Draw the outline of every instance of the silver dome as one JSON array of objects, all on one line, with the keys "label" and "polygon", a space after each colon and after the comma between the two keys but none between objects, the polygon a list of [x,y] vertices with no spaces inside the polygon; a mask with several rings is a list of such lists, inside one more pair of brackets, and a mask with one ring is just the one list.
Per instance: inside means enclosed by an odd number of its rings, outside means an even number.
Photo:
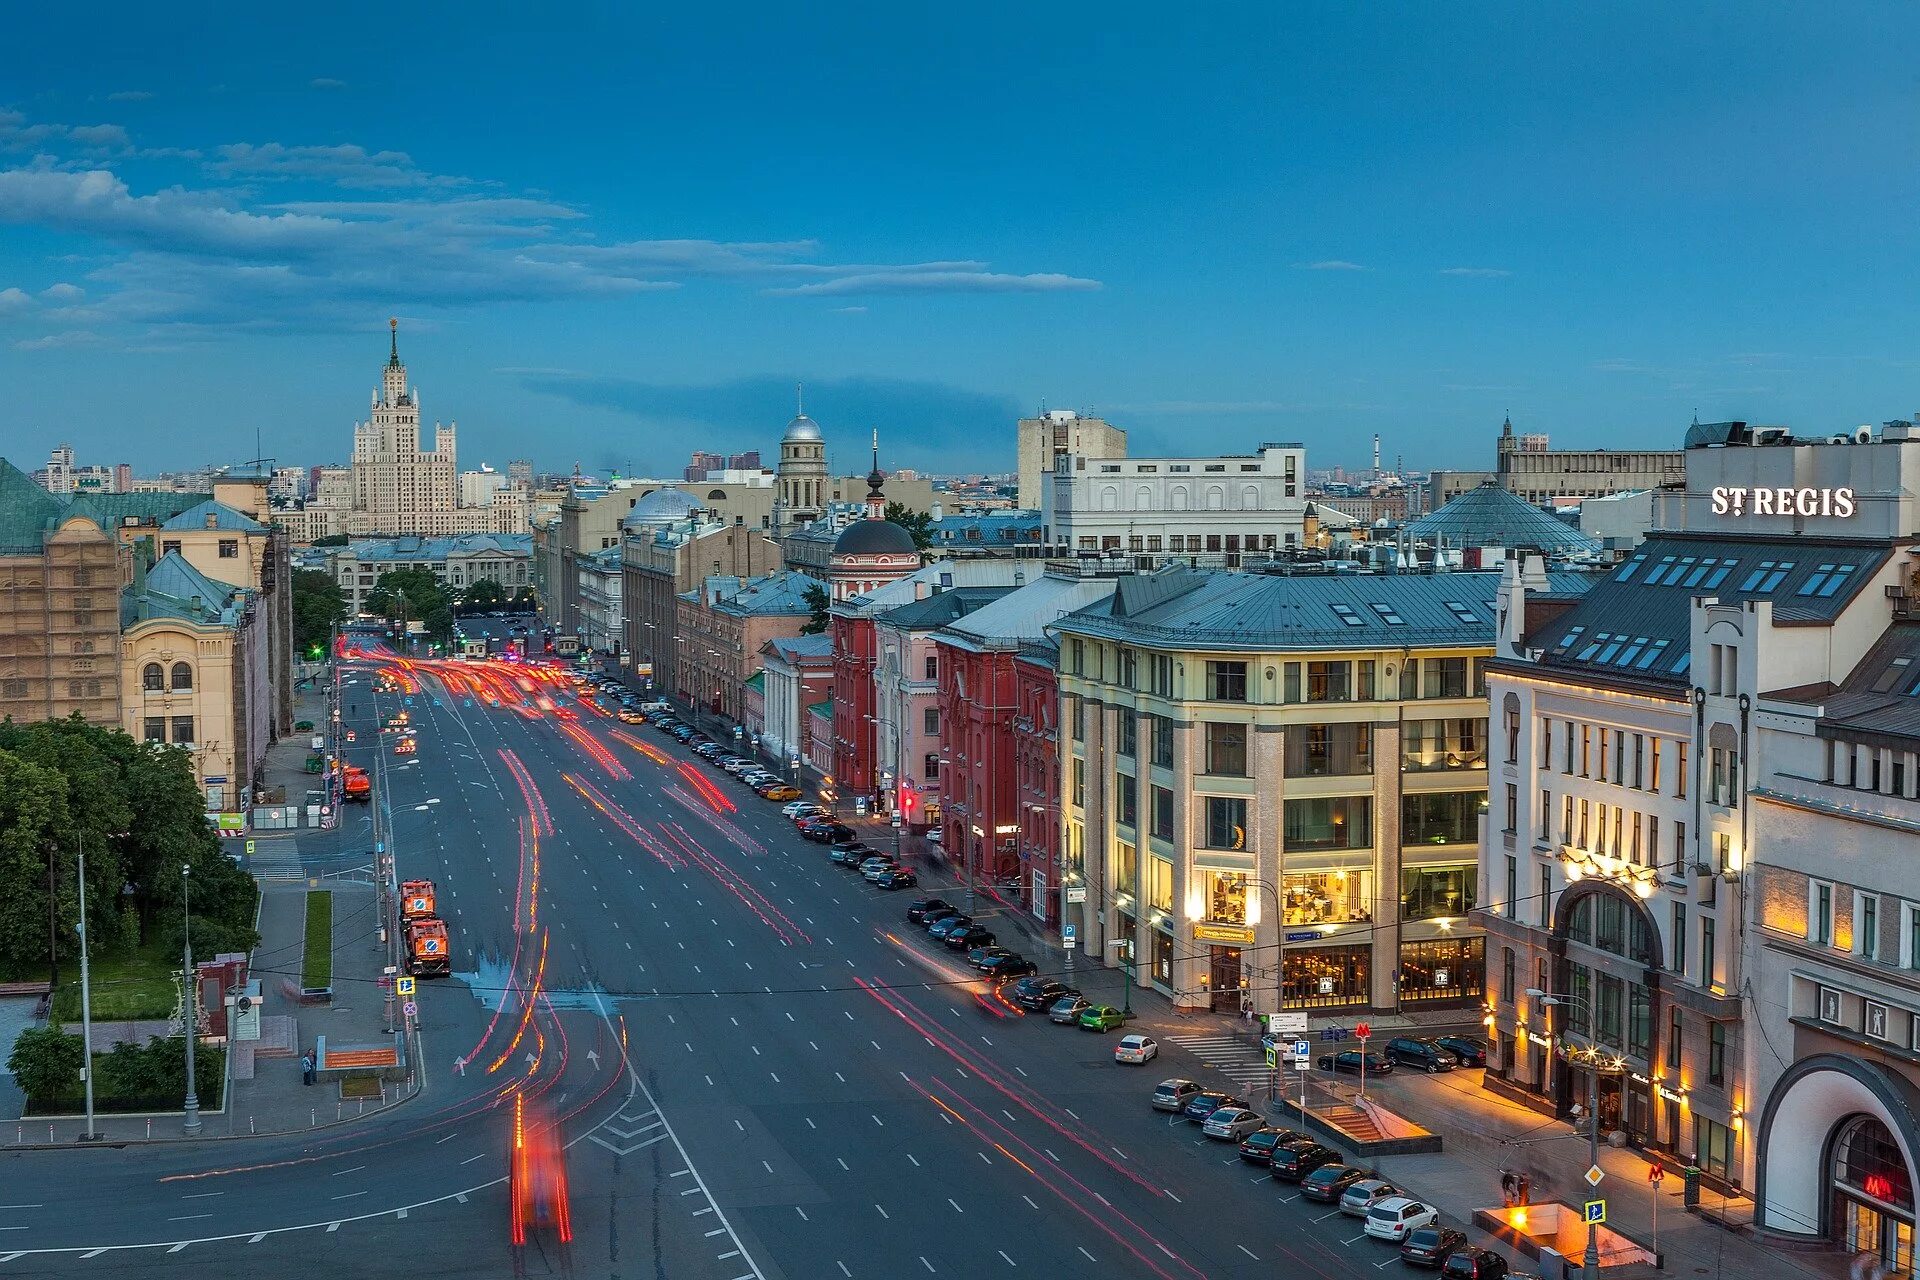
[{"label": "silver dome", "polygon": [[822,441],[822,433],[818,424],[802,412],[789,422],[783,437],[783,442]]}]

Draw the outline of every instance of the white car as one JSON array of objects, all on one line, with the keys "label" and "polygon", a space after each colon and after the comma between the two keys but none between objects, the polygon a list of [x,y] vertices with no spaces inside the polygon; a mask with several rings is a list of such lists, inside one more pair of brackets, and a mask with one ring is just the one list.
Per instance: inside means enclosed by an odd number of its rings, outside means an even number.
[{"label": "white car", "polygon": [[782,814],[790,820],[797,821],[801,818],[826,813],[824,808],[811,802],[803,801],[793,801],[783,807]]},{"label": "white car", "polygon": [[1365,1235],[1395,1242],[1403,1242],[1409,1232],[1417,1228],[1436,1225],[1439,1211],[1433,1206],[1402,1196],[1395,1196],[1379,1202],[1368,1211],[1364,1226]]},{"label": "white car", "polygon": [[943,843],[943,836],[942,829],[938,827],[932,827],[925,833],[924,838],[925,841],[932,844],[939,844]]},{"label": "white car", "polygon": [[1129,1034],[1122,1037],[1115,1047],[1114,1055],[1116,1063],[1137,1065],[1144,1064],[1158,1055],[1157,1043],[1153,1038],[1140,1034]]},{"label": "white car", "polygon": [[1253,1132],[1265,1127],[1265,1120],[1255,1111],[1245,1108],[1226,1106],[1218,1108],[1211,1113],[1203,1125],[1202,1132],[1206,1137],[1237,1142]]}]

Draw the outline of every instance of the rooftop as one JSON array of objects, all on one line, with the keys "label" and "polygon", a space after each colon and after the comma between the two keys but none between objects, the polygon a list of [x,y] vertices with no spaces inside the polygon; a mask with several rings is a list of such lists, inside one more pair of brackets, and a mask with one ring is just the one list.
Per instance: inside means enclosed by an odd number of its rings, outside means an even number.
[{"label": "rooftop", "polygon": [[1068,577],[1046,574],[938,629],[939,639],[973,650],[1012,650],[1045,639],[1047,628],[1071,613],[1112,595],[1120,579]]},{"label": "rooftop", "polygon": [[1452,547],[1496,547],[1557,552],[1596,552],[1601,546],[1558,519],[1510,493],[1490,481],[1453,499],[1438,510],[1406,525],[1402,533],[1411,539]]},{"label": "rooftop", "polygon": [[1900,749],[1911,750],[1913,742],[1920,741],[1920,623],[1897,623],[1888,629],[1839,688],[1821,696],[1787,699],[1820,703],[1825,711],[1815,730],[1823,737],[1856,737],[1863,735],[1903,740]]},{"label": "rooftop", "polygon": [[362,561],[435,561],[457,556],[492,554],[508,556],[532,556],[532,534],[475,533],[448,537],[431,538],[412,536],[384,539],[355,540],[337,550]]}]

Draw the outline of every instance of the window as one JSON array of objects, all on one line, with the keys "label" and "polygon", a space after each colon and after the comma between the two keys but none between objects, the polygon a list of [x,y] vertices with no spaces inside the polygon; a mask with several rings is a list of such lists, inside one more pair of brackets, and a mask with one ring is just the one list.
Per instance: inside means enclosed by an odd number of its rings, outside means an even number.
[{"label": "window", "polygon": [[1071,779],[1071,804],[1085,808],[1085,786],[1086,764],[1084,760],[1076,758],[1072,760],[1070,773]]},{"label": "window", "polygon": [[1701,920],[1701,956],[1700,985],[1712,991],[1719,992],[1722,988],[1717,969],[1716,923],[1712,917],[1702,915]]},{"label": "window", "polygon": [[1717,1177],[1726,1178],[1732,1171],[1733,1134],[1730,1129],[1696,1112],[1694,1119],[1695,1143],[1696,1152],[1695,1162],[1702,1170]]},{"label": "window", "polygon": [[1670,1024],[1666,1047],[1666,1064],[1669,1070],[1677,1071],[1681,1067],[1684,1048],[1683,1023],[1682,1009],[1677,1005],[1671,1005],[1670,1010]]},{"label": "window", "polygon": [[1169,860],[1150,854],[1147,860],[1148,876],[1148,907],[1153,910],[1171,913],[1173,906],[1173,864]]},{"label": "window", "polygon": [[1488,797],[1486,791],[1419,793],[1403,796],[1402,845],[1472,843],[1477,841],[1480,815],[1486,807]]},{"label": "window", "polygon": [[1486,767],[1484,718],[1476,717],[1443,719],[1411,720],[1404,722],[1402,767],[1409,772],[1482,769]]},{"label": "window", "polygon": [[1148,654],[1149,691],[1158,696],[1169,698],[1173,696],[1173,661],[1171,657],[1163,654]]},{"label": "window", "polygon": [[1306,664],[1306,702],[1347,701],[1351,699],[1351,664],[1343,661],[1311,661]]},{"label": "window", "polygon": [[1149,786],[1150,806],[1150,835],[1171,841],[1174,835],[1173,792],[1169,789],[1156,786]]},{"label": "window", "polygon": [[1371,725],[1346,723],[1321,723],[1301,726],[1285,734],[1285,770],[1288,777],[1348,776],[1371,774]]},{"label": "window", "polygon": [[1550,790],[1543,788],[1540,793],[1538,812],[1539,820],[1538,841],[1545,842],[1551,840],[1552,794]]},{"label": "window", "polygon": [[1203,889],[1202,902],[1206,921],[1242,924],[1246,921],[1248,882],[1246,874],[1237,872],[1203,871],[1201,875]]},{"label": "window", "polygon": [[1149,718],[1152,737],[1151,750],[1151,763],[1156,766],[1171,767],[1173,762],[1173,723],[1170,718],[1152,714]]},{"label": "window", "polygon": [[1418,664],[1409,658],[1402,663],[1399,676],[1399,699],[1404,700],[1413,700],[1418,698]]},{"label": "window", "polygon": [[923,724],[925,733],[931,735],[939,734],[940,713],[938,707],[929,707],[924,710]]},{"label": "window", "polygon": [[1085,698],[1071,698],[1070,717],[1072,741],[1078,743],[1086,741],[1086,703]]},{"label": "window", "polygon": [[1580,750],[1579,773],[1582,777],[1590,777],[1591,745],[1592,726],[1582,723],[1580,731]]},{"label": "window", "polygon": [[166,723],[164,717],[146,717],[144,723],[143,740],[150,743],[164,743],[166,739]]},{"label": "window", "polygon": [[1822,946],[1831,945],[1833,920],[1833,885],[1815,880],[1810,886],[1808,937],[1809,941]]},{"label": "window", "polygon": [[1707,1074],[1709,1083],[1716,1086],[1723,1086],[1725,1082],[1726,1024],[1718,1019],[1708,1023],[1709,1039],[1709,1050]]},{"label": "window", "polygon": [[1206,773],[1215,776],[1246,777],[1246,739],[1247,727],[1243,724],[1210,721],[1205,723],[1206,735]]},{"label": "window", "polygon": [[1539,768],[1544,771],[1551,769],[1552,721],[1542,716],[1539,720],[1537,730],[1540,749]]},{"label": "window", "polygon": [[1511,947],[1502,948],[1502,966],[1501,1003],[1509,1005],[1513,1004],[1516,990],[1515,953]]},{"label": "window", "polygon": [[1633,737],[1634,746],[1633,751],[1633,766],[1631,786],[1635,789],[1643,788],[1645,752],[1645,734],[1635,733]]},{"label": "window", "polygon": [[1627,1050],[1629,1054],[1641,1058],[1649,1058],[1651,1049],[1652,995],[1648,988],[1638,983],[1628,983],[1628,1003]]},{"label": "window", "polygon": [[1116,751],[1121,758],[1130,759],[1136,758],[1138,753],[1137,745],[1138,727],[1137,720],[1131,709],[1123,708],[1118,718],[1118,729]]},{"label": "window", "polygon": [[1246,702],[1246,662],[1207,661],[1206,667],[1208,698],[1214,701]]},{"label": "window", "polygon": [[1357,796],[1290,799],[1284,802],[1283,818],[1286,847],[1291,851],[1371,848],[1371,798]]},{"label": "window", "polygon": [[197,741],[194,732],[195,718],[190,715],[171,717],[172,741],[177,744],[190,744]]},{"label": "window", "polygon": [[1363,871],[1339,871],[1327,873],[1288,874],[1283,881],[1283,922],[1290,926],[1296,925],[1361,922],[1371,919],[1369,909],[1371,873]]},{"label": "window", "polygon": [[1246,800],[1238,797],[1206,796],[1205,801],[1205,831],[1206,847],[1214,849],[1237,850],[1245,848]]},{"label": "window", "polygon": [[218,543],[218,557],[224,559],[239,558],[239,545],[237,539],[220,539]]},{"label": "window", "polygon": [[169,554],[178,554],[181,550],[181,542],[178,540],[163,540],[161,546],[162,548],[161,553],[163,557]]},{"label": "window", "polygon": [[1401,899],[1402,919],[1421,920],[1464,916],[1474,909],[1477,889],[1477,863],[1432,867],[1406,867],[1401,872]]},{"label": "window", "polygon": [[1459,698],[1468,696],[1467,670],[1468,662],[1466,658],[1430,658],[1421,660],[1424,671],[1424,696],[1431,698]]},{"label": "window", "polygon": [[1675,901],[1672,905],[1671,954],[1669,967],[1672,972],[1684,976],[1686,972],[1688,940],[1687,904]]},{"label": "window", "polygon": [[1506,859],[1506,891],[1504,907],[1504,913],[1509,920],[1515,919],[1518,893],[1518,860],[1514,855],[1508,855]]},{"label": "window", "polygon": [[1508,707],[1504,714],[1504,725],[1506,745],[1505,759],[1507,763],[1517,763],[1520,728],[1520,714],[1517,707]]},{"label": "window", "polygon": [[1131,690],[1137,687],[1137,664],[1135,652],[1131,648],[1123,647],[1119,650],[1118,661],[1118,683],[1124,688]]},{"label": "window", "polygon": [[1903,966],[1912,969],[1920,969],[1920,908],[1908,903],[1903,908],[1905,918]]},{"label": "window", "polygon": [[1133,776],[1125,774],[1115,774],[1115,821],[1124,826],[1137,826],[1138,782]]},{"label": "window", "polygon": [[144,691],[164,691],[164,672],[160,663],[148,663],[143,667],[142,676],[142,686]]},{"label": "window", "polygon": [[193,686],[193,672],[191,666],[184,662],[178,662],[172,665],[170,676],[170,687],[174,690],[191,690]]},{"label": "window", "polygon": [[1138,886],[1138,859],[1137,848],[1133,845],[1118,841],[1115,846],[1114,881],[1116,894],[1130,897],[1136,894]]},{"label": "window", "polygon": [[928,681],[937,680],[938,672],[938,658],[936,653],[930,653],[925,656],[924,663],[924,679]]},{"label": "window", "polygon": [[1602,782],[1609,782],[1608,767],[1608,748],[1610,733],[1609,729],[1603,726],[1599,730],[1599,748],[1597,760],[1598,780]]},{"label": "window", "polygon": [[1505,785],[1505,823],[1502,831],[1509,835],[1517,835],[1518,821],[1518,786],[1510,783]]},{"label": "window", "polygon": [[1863,959],[1870,961],[1877,960],[1879,927],[1878,912],[1879,896],[1870,894],[1859,895],[1857,911],[1858,924],[1855,930],[1855,938],[1858,950]]},{"label": "window", "polygon": [[1682,740],[1676,743],[1677,755],[1675,778],[1675,797],[1683,800],[1687,796],[1687,774],[1689,743]]}]

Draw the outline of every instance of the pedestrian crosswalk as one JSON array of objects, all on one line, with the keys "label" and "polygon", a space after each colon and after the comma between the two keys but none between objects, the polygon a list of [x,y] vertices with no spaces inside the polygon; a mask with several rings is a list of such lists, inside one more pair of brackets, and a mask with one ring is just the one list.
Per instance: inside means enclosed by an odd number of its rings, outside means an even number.
[{"label": "pedestrian crosswalk", "polygon": [[1184,1049],[1198,1058],[1211,1070],[1246,1088],[1266,1088],[1270,1075],[1263,1050],[1255,1043],[1230,1035],[1202,1036],[1175,1035],[1166,1037],[1167,1041]]},{"label": "pedestrian crosswalk", "polygon": [[252,840],[254,848],[247,861],[247,869],[259,880],[265,882],[304,882],[306,875],[298,850],[297,842],[292,839],[260,839]]}]

